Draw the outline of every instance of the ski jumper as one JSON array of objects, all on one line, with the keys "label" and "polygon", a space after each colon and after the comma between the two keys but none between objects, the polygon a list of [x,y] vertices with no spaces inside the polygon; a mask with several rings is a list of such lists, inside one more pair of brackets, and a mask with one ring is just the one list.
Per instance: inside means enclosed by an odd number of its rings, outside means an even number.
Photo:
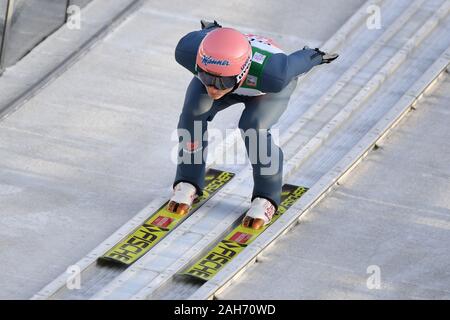
[{"label": "ski jumper", "polygon": [[[211,27],[206,29],[190,32],[179,41],[175,51],[175,58],[178,63],[194,74],[186,92],[183,108],[178,122],[179,144],[178,154],[179,158],[174,185],[180,182],[188,182],[195,186],[199,195],[204,187],[205,165],[205,159],[202,155],[209,142],[201,137],[207,137],[207,130],[208,122],[212,121],[217,112],[237,103],[244,103],[245,107],[238,124],[244,140],[248,156],[252,156],[253,180],[254,184],[252,198],[260,197],[268,200],[277,208],[280,203],[283,171],[283,152],[274,142],[270,133],[270,129],[279,119],[286,109],[291,95],[296,86],[298,76],[309,71],[313,67],[322,63],[322,56],[313,49],[306,48],[287,55],[270,39],[255,35],[246,35],[252,47],[252,60],[249,72],[242,85],[237,89],[217,100],[213,100],[208,95],[205,87],[196,76],[196,58],[198,49],[203,38],[217,27]],[[183,140],[183,132],[188,131],[193,138],[197,129],[197,138],[190,141]],[[249,130],[257,131],[256,141],[244,133]],[[260,159],[260,146],[264,146],[264,159]],[[190,159],[182,162],[181,159]],[[198,137],[199,130],[202,134]]]}]

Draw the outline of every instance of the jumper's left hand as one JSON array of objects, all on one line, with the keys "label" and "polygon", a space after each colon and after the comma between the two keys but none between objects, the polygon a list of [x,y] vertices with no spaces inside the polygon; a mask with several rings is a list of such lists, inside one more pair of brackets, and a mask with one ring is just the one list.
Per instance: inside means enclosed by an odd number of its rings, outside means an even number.
[{"label": "jumper's left hand", "polygon": [[315,51],[322,55],[322,60],[321,64],[325,64],[324,63],[328,64],[330,63],[339,57],[339,54],[335,53],[327,53],[322,51],[317,48],[315,48]]}]

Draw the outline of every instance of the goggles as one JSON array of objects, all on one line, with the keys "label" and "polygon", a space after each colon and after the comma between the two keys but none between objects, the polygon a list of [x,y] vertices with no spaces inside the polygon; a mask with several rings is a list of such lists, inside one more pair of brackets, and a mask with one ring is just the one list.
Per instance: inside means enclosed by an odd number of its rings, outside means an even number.
[{"label": "goggles", "polygon": [[199,67],[197,65],[198,77],[202,83],[206,86],[212,86],[219,90],[224,90],[233,88],[237,83],[237,77],[235,76],[217,76],[209,73],[203,70]]}]

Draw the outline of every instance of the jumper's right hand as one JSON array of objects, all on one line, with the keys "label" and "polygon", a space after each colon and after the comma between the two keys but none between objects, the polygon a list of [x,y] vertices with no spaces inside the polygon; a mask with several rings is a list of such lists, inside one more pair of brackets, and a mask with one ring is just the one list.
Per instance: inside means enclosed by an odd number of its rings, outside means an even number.
[{"label": "jumper's right hand", "polygon": [[167,206],[167,210],[170,212],[182,215],[184,215],[188,213],[190,209],[190,206],[187,204],[182,203],[178,203],[174,201],[169,201],[168,205]]},{"label": "jumper's right hand", "polygon": [[202,30],[205,29],[211,28],[213,27],[217,27],[221,28],[222,26],[215,20],[212,22],[207,21],[203,19],[200,21]]}]

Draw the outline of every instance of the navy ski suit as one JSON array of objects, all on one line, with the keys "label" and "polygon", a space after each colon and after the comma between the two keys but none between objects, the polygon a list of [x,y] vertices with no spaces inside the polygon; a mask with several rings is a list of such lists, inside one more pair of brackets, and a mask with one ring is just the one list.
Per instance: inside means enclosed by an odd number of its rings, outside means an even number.
[{"label": "navy ski suit", "polygon": [[[259,133],[253,140],[242,134],[249,158],[251,149],[256,149],[258,155],[251,160],[253,171],[253,180],[254,184],[252,198],[260,197],[268,200],[277,208],[280,203],[283,171],[283,154],[281,149],[274,143],[269,129],[277,122],[288,106],[289,98],[296,86],[298,76],[307,72],[312,68],[322,63],[322,56],[313,49],[306,48],[287,55],[270,43],[263,41],[257,36],[247,36],[251,40],[253,55],[250,71],[243,86],[219,99],[215,100],[209,97],[204,86],[196,76],[195,68],[197,51],[203,38],[216,27],[190,32],[181,39],[176,47],[175,56],[177,62],[195,75],[188,86],[182,111],[178,122],[179,142],[179,156],[174,186],[180,182],[189,182],[196,187],[198,194],[201,194],[204,186],[205,168],[205,157],[200,156],[207,147],[208,141],[202,137],[206,136],[208,121],[212,120],[217,112],[237,103],[244,103],[245,107],[240,118],[238,126],[243,134],[250,129]],[[193,138],[196,130],[194,123],[197,123],[197,130],[201,131],[201,136],[193,141],[187,141],[182,138],[182,132],[189,132]],[[261,161],[259,153],[262,143],[267,143],[264,147],[266,154],[265,161]]]}]

